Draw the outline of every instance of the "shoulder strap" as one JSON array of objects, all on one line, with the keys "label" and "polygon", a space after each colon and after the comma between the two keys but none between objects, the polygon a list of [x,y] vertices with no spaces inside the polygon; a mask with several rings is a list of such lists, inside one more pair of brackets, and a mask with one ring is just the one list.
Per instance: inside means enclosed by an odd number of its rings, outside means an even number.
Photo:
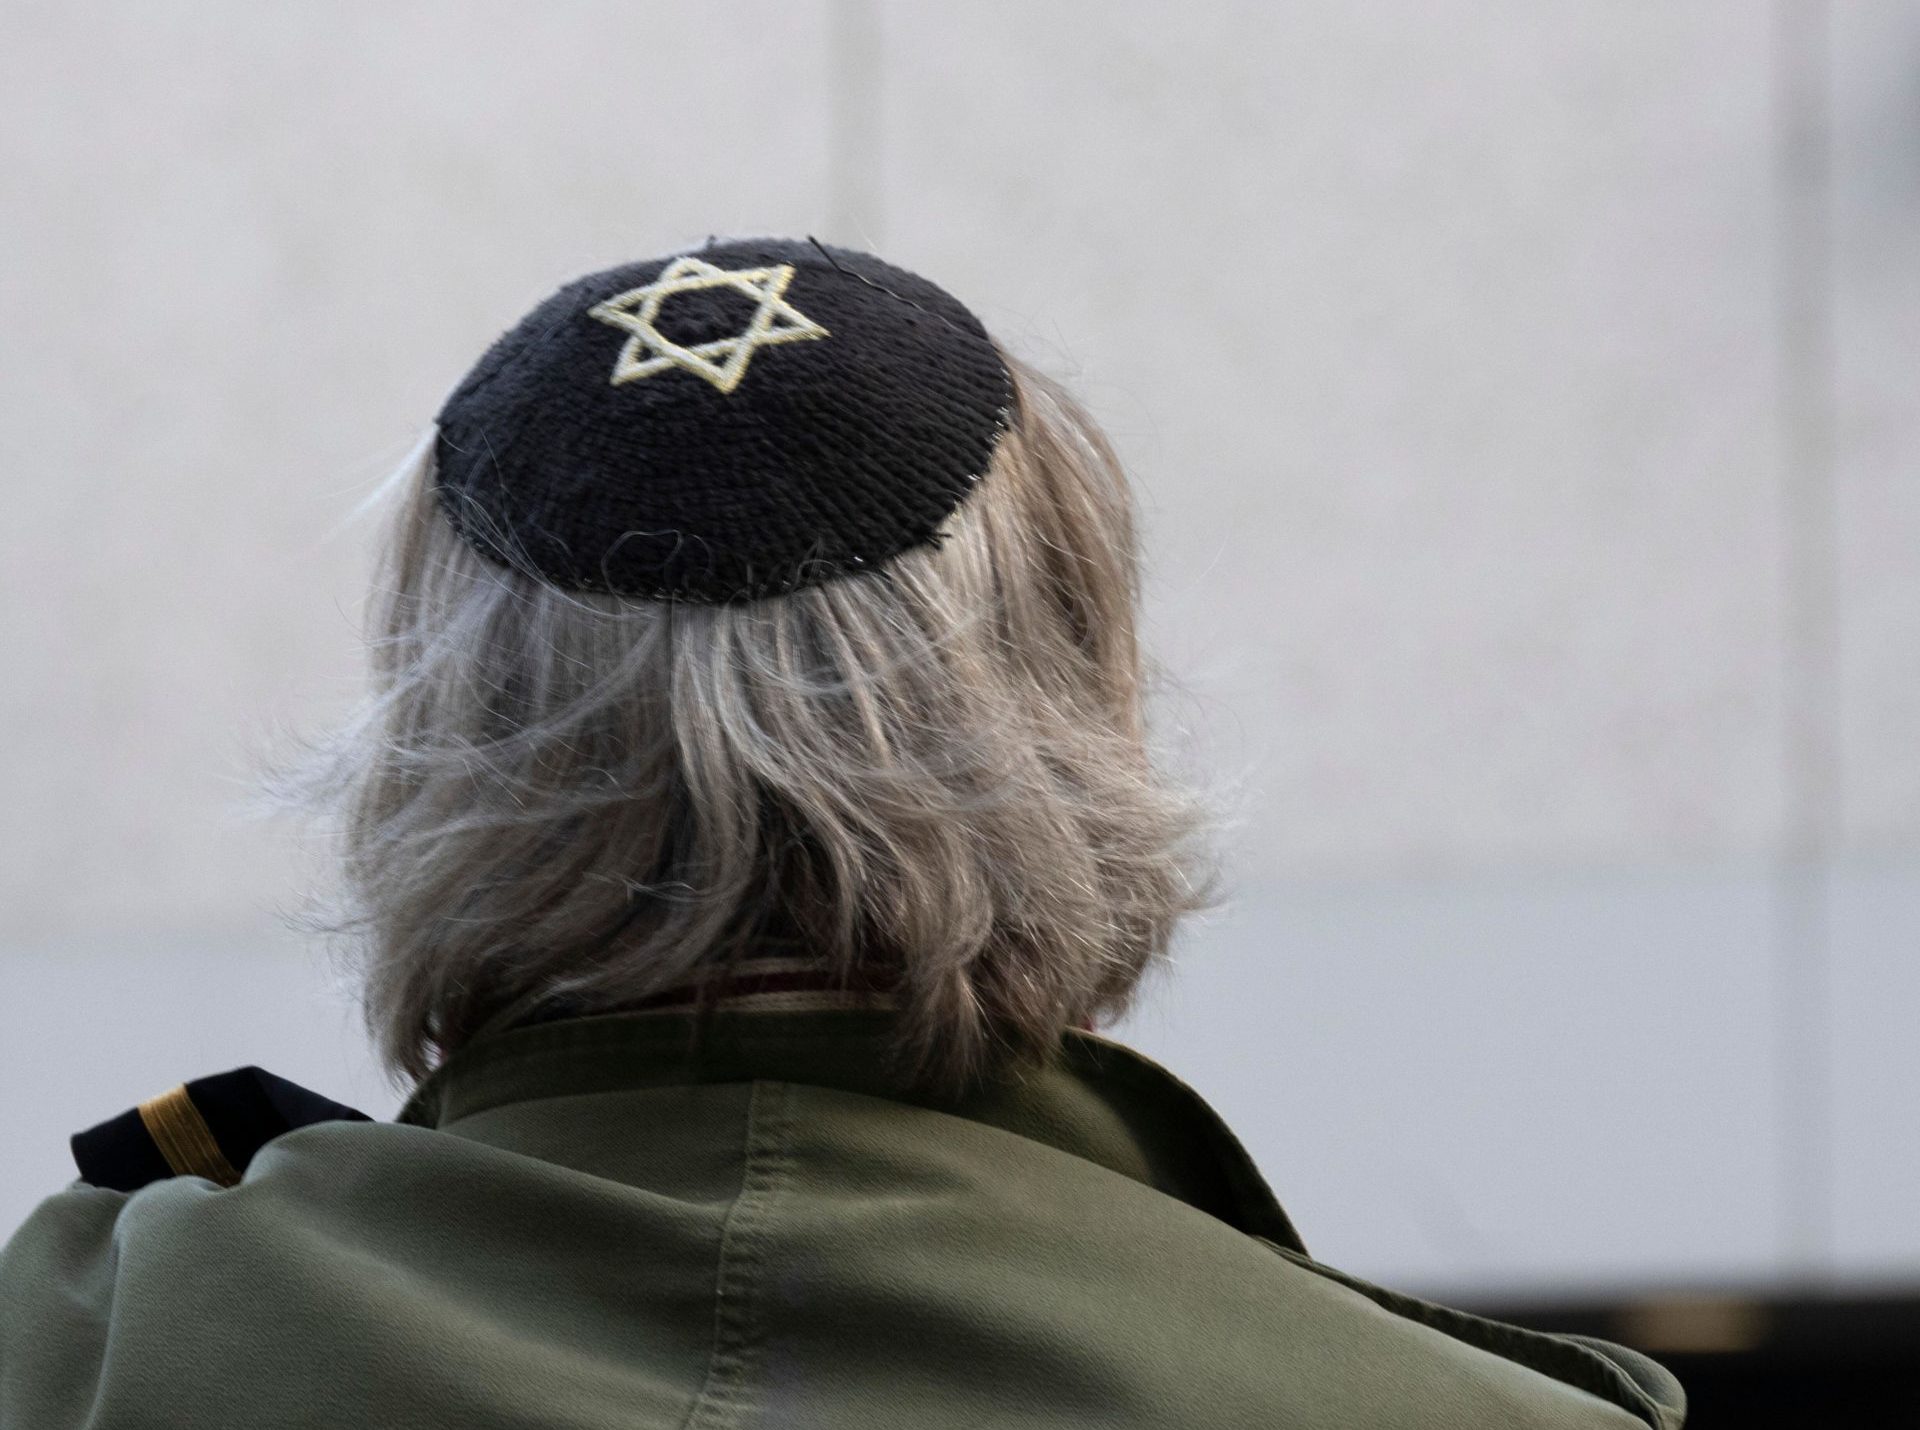
[{"label": "shoulder strap", "polygon": [[152,1182],[180,1175],[201,1176],[223,1187],[238,1183],[255,1153],[270,1140],[293,1128],[325,1120],[371,1120],[367,1114],[252,1065],[182,1083],[70,1138],[72,1154],[83,1181],[102,1188],[131,1192]]}]

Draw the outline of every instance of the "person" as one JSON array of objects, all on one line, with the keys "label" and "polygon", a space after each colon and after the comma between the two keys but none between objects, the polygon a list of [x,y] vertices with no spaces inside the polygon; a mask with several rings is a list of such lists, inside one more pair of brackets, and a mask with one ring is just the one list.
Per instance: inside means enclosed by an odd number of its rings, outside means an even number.
[{"label": "person", "polygon": [[1662,1366],[1618,1345],[1509,1327],[1373,1286],[1314,1260],[1233,1131],[1175,1074],[1100,1030],[1126,1012],[1181,919],[1211,898],[1204,802],[1162,772],[1145,733],[1135,530],[1127,481],[1106,439],[1064,388],[1013,357],[943,288],[868,254],[797,239],[718,240],[570,282],[500,337],[456,388],[390,490],[397,503],[375,583],[371,694],[349,721],[265,780],[271,798],[335,818],[342,893],[315,927],[349,935],[369,1033],[406,1103],[379,1121],[252,1068],[189,1081],[74,1139],[82,1177],[42,1202],[0,1252],[0,1430],[364,1426],[837,1430],[987,1427],[1680,1427],[1685,1397]]}]

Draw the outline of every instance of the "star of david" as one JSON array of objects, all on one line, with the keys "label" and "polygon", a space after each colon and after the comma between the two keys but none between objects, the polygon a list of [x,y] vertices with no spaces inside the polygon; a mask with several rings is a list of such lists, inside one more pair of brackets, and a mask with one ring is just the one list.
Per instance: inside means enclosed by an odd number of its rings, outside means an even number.
[{"label": "star of david", "polygon": [[[690,255],[677,258],[653,282],[605,299],[588,310],[588,315],[630,334],[617,357],[609,382],[614,385],[648,377],[676,367],[699,375],[723,393],[730,393],[741,383],[754,352],[761,347],[828,336],[828,330],[796,310],[782,297],[795,272],[792,264],[728,271]],[[742,333],[689,345],[676,344],[657,327],[662,305],[673,294],[729,287],[757,300],[759,305]]]}]

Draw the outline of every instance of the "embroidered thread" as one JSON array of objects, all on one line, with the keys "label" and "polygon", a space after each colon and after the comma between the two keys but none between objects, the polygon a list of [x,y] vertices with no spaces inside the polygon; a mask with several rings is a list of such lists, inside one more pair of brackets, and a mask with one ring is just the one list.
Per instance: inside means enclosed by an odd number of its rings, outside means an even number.
[{"label": "embroidered thread", "polygon": [[[590,307],[587,315],[630,334],[617,357],[609,382],[613,386],[678,367],[700,376],[723,393],[731,393],[742,380],[755,350],[762,347],[829,336],[828,330],[794,308],[783,296],[796,271],[792,264],[729,271],[687,254],[675,260],[651,283],[623,292]],[[729,286],[759,302],[743,333],[690,345],[677,344],[660,332],[657,325],[663,302],[674,294]]]},{"label": "embroidered thread", "polygon": [[195,1104],[183,1083],[138,1105],[136,1112],[174,1174],[201,1176],[226,1188],[242,1180],[223,1152],[202,1113]]}]

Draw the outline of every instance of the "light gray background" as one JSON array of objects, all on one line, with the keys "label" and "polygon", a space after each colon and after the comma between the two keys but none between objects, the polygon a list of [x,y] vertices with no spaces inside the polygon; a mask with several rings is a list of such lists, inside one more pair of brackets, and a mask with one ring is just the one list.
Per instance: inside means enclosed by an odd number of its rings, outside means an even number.
[{"label": "light gray background", "polygon": [[1612,1286],[1849,1282],[1919,1274],[1920,582],[1920,5],[1891,0],[1300,3],[795,0],[693,7],[643,3],[8,3],[0,3],[0,790],[0,1236],[71,1174],[64,1137],[182,1079],[252,1060],[385,1116],[394,1109],[321,952],[279,929],[313,856],[236,814],[258,740],[322,724],[354,694],[368,530],[346,520],[488,340],[565,277],[717,233],[800,232],[876,249],[959,293],[1010,344],[1080,389],[1135,467],[1146,515],[1152,642],[1180,688],[1161,724],[1242,806],[1226,845],[1232,903],[1194,926],[1121,1035],[1181,1073],[1236,1125],[1319,1256],[1360,1274],[1438,1295],[1551,1295]]}]

